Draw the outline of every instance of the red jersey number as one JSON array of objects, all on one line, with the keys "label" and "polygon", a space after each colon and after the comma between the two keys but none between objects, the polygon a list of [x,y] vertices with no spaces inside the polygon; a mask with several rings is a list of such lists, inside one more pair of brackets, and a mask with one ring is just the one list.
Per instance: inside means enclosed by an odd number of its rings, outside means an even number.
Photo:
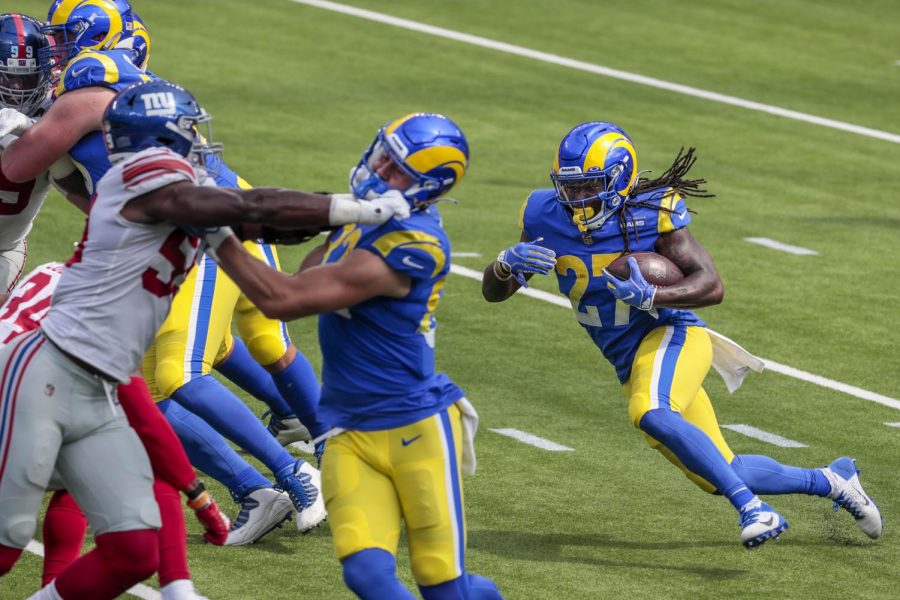
[{"label": "red jersey number", "polygon": [[23,183],[14,183],[8,180],[0,170],[0,215],[7,216],[19,214],[25,210],[31,198],[31,195],[36,183],[33,179]]},{"label": "red jersey number", "polygon": [[160,255],[142,274],[143,287],[151,293],[161,298],[171,295],[175,292],[183,279],[185,274],[193,264],[196,249],[199,242],[198,238],[187,236],[181,229],[175,229],[166,239],[160,249]]}]

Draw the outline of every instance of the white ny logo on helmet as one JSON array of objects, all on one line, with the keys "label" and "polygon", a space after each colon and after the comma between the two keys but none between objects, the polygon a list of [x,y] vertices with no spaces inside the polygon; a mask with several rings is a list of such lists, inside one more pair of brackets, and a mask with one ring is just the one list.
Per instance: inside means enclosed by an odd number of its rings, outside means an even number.
[{"label": "white ny logo on helmet", "polygon": [[176,112],[176,101],[172,92],[154,92],[140,95],[143,101],[147,116],[161,116],[174,115]]}]

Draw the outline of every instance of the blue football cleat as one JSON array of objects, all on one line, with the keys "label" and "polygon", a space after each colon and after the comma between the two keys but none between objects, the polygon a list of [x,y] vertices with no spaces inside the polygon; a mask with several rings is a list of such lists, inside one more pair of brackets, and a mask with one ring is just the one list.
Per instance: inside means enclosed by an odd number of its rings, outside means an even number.
[{"label": "blue football cleat", "polygon": [[741,541],[746,548],[755,549],[770,539],[776,538],[784,531],[789,528],[787,521],[768,504],[758,501],[750,503],[742,509],[740,514],[741,536]]},{"label": "blue football cleat", "polygon": [[840,457],[821,470],[831,485],[831,490],[828,497],[834,500],[835,511],[842,507],[855,518],[859,528],[871,538],[875,539],[881,536],[883,528],[883,519],[878,506],[864,491],[859,480],[860,471],[857,467],[854,459],[847,457]]}]

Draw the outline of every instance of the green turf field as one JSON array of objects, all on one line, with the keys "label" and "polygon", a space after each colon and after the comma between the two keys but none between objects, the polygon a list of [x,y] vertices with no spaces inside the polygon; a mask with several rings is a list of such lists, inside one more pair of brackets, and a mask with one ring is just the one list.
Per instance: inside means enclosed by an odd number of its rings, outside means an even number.
[{"label": "green turf field", "polygon": [[[531,189],[546,186],[555,147],[570,127],[585,120],[613,120],[633,136],[643,169],[664,170],[682,145],[696,145],[700,159],[692,174],[706,178],[717,198],[695,200],[692,231],[716,259],[727,290],[724,304],[700,312],[710,326],[770,360],[896,399],[900,397],[896,311],[900,282],[900,209],[896,197],[900,144],[554,65],[283,0],[133,0],[152,33],[151,71],[187,86],[215,118],[215,138],[225,142],[227,162],[252,183],[343,191],[348,170],[382,123],[412,111],[445,112],[466,130],[472,151],[470,172],[442,213],[455,250],[483,255],[454,262],[478,270],[518,237],[516,222],[521,202]],[[724,434],[737,454],[768,454],[785,463],[819,467],[844,454],[857,457],[867,489],[880,503],[888,525],[880,541],[866,539],[846,512],[832,513],[829,501],[806,497],[767,498],[792,524],[781,540],[749,553],[738,542],[737,516],[724,499],[703,494],[643,441],[627,420],[626,406],[613,373],[567,309],[522,296],[496,306],[483,301],[477,281],[451,274],[439,310],[438,363],[463,387],[482,415],[478,474],[467,480],[468,570],[494,578],[508,599],[682,598],[897,598],[900,543],[894,524],[900,509],[900,430],[884,424],[900,421],[899,410],[774,372],[754,376],[732,397],[715,374],[706,381],[721,423],[750,425],[808,445],[785,449],[729,431]],[[883,131],[900,134],[895,101],[900,95],[899,3],[884,0],[853,2],[797,0],[609,1],[567,0],[474,1],[353,0],[355,6],[598,65]],[[289,527],[248,548],[209,547],[189,514],[190,557],[197,588],[212,599],[348,598],[326,526],[304,537]],[[29,265],[67,257],[81,233],[81,217],[54,194],[29,237]],[[27,553],[0,585],[0,598],[22,599],[38,588],[40,559]],[[575,452],[548,452],[499,435],[488,428],[516,428],[573,448]],[[313,319],[290,325],[297,346],[319,364]],[[744,242],[744,237],[764,237],[818,251],[818,256],[797,256]],[[48,1],[5,0],[2,8],[44,17]],[[295,267],[303,249],[282,251],[284,268]],[[403,547],[398,564],[404,582],[413,585]],[[218,500],[233,514],[225,489],[213,486]],[[554,292],[555,282],[544,278],[533,287]]]}]

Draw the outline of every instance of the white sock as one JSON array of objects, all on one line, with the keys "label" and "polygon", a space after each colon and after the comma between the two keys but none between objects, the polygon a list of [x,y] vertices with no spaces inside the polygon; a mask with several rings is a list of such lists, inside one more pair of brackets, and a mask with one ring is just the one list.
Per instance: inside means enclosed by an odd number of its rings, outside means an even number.
[{"label": "white sock", "polygon": [[35,594],[31,596],[28,600],[64,600],[57,590],[55,584],[55,580],[54,580]]}]

